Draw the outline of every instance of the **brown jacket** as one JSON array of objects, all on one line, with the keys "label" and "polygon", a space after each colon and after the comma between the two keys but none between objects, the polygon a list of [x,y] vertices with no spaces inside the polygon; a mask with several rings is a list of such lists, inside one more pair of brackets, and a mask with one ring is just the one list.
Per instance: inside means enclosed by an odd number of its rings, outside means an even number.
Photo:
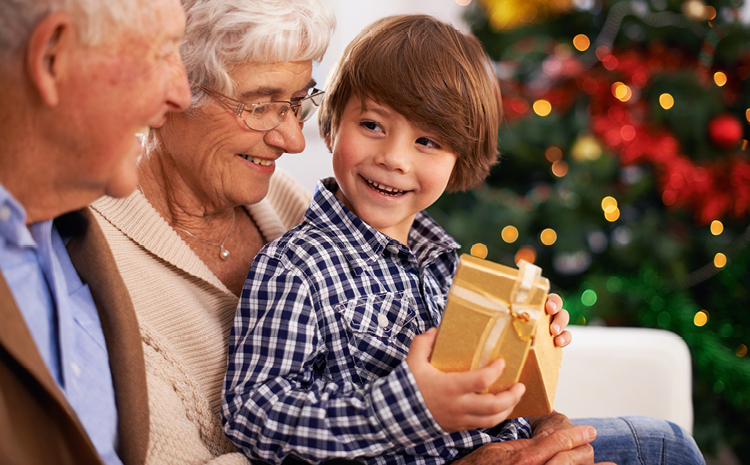
[{"label": "brown jacket", "polygon": [[[3,277],[0,272],[0,464],[9,465],[24,464],[102,464],[101,460],[80,422],[46,367],[31,335]],[[119,443],[116,448],[124,465],[139,465],[145,462],[149,433],[149,426],[145,368],[139,329],[133,306],[103,233],[88,208],[62,216],[54,222],[63,236],[73,236],[66,248],[82,281],[89,286],[99,313],[109,355],[119,421],[118,429]]]}]

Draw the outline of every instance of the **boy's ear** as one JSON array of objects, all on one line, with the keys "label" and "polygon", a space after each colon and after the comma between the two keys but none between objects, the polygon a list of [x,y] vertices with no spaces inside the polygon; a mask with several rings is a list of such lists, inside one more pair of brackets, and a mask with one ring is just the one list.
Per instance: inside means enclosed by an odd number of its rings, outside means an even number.
[{"label": "boy's ear", "polygon": [[331,127],[330,131],[327,131],[327,133],[324,138],[324,142],[330,153],[334,152],[333,151],[333,147],[335,142],[335,131],[333,127]]},{"label": "boy's ear", "polygon": [[32,32],[29,42],[26,58],[26,67],[32,82],[44,103],[50,106],[55,106],[59,103],[60,93],[60,83],[71,59],[71,54],[75,45],[73,25],[71,19],[67,13],[57,12],[44,17],[36,26]]},{"label": "boy's ear", "polygon": [[331,154],[332,152],[332,139],[330,135],[329,135],[324,138],[324,140],[325,144],[328,149]]}]

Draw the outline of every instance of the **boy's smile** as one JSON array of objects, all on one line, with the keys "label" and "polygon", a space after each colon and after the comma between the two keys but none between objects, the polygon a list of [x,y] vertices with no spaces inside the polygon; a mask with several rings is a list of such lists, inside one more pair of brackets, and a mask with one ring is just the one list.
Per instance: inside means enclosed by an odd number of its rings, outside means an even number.
[{"label": "boy's smile", "polygon": [[370,100],[366,101],[367,109],[363,111],[359,98],[353,97],[347,103],[332,142],[334,172],[339,186],[337,197],[356,215],[375,229],[405,244],[415,215],[435,202],[445,190],[451,175],[457,156],[433,133],[425,130],[410,122],[401,114],[389,107]]}]

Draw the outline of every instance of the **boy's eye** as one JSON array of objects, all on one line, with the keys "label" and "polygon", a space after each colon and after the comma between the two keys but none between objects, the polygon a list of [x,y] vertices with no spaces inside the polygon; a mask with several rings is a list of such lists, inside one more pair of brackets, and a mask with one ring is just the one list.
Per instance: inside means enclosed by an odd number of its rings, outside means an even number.
[{"label": "boy's eye", "polygon": [[416,140],[416,143],[422,145],[433,148],[438,149],[442,148],[441,147],[438,143],[430,139],[425,137],[421,137]]},{"label": "boy's eye", "polygon": [[378,123],[371,121],[364,121],[360,123],[361,126],[366,128],[367,129],[372,131],[376,131],[380,129],[380,127]]}]

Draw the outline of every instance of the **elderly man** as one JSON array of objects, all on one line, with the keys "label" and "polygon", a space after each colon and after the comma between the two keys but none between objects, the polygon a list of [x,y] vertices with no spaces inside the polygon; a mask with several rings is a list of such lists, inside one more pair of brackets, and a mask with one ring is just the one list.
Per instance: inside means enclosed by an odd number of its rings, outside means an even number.
[{"label": "elderly man", "polygon": [[179,0],[0,0],[0,289],[0,464],[71,463],[141,464],[145,459],[148,434],[145,370],[135,314],[106,242],[91,215],[81,208],[102,195],[126,196],[137,187],[136,158],[141,146],[135,134],[163,124],[167,112],[185,110],[190,100],[187,78],[178,52],[186,20]]}]

